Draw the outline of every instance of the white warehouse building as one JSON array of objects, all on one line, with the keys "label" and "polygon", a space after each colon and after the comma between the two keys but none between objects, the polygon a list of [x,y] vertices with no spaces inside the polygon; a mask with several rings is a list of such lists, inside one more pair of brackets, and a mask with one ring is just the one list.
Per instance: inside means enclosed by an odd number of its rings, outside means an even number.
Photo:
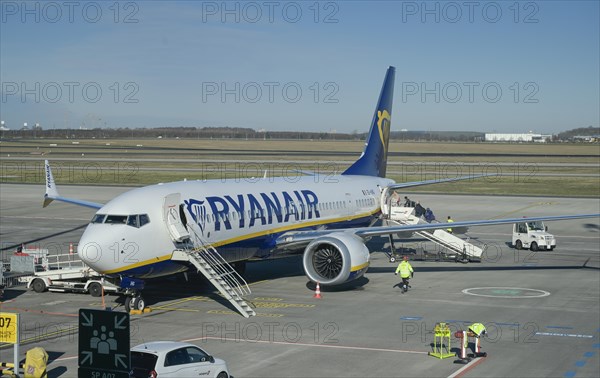
[{"label": "white warehouse building", "polygon": [[552,135],[537,134],[531,132],[527,133],[485,133],[485,141],[496,142],[537,142],[544,143],[547,139],[551,139]]}]

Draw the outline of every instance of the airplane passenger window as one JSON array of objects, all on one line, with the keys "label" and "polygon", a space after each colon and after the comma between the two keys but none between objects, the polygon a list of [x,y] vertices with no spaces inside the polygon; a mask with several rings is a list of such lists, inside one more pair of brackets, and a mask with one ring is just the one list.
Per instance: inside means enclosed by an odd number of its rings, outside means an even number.
[{"label": "airplane passenger window", "polygon": [[107,216],[104,214],[96,214],[91,221],[91,223],[103,223],[104,219]]},{"label": "airplane passenger window", "polygon": [[141,227],[150,222],[149,217],[147,214],[140,214],[139,217],[139,227]]},{"label": "airplane passenger window", "polygon": [[107,224],[125,224],[127,220],[127,216],[125,215],[108,215],[106,218],[104,223]]}]

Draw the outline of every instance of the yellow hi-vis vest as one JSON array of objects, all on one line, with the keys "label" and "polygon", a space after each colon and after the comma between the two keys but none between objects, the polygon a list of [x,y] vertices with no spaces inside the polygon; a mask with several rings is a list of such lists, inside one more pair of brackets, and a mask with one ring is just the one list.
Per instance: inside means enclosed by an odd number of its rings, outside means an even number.
[{"label": "yellow hi-vis vest", "polygon": [[413,272],[413,268],[412,267],[408,261],[402,261],[398,266],[396,270],[396,273],[400,273],[401,278],[407,278],[409,277],[411,272]]},{"label": "yellow hi-vis vest", "polygon": [[472,332],[478,337],[486,330],[485,326],[481,323],[473,323],[469,328],[470,331]]},{"label": "yellow hi-vis vest", "polygon": [[[448,227],[450,228],[447,228],[447,232],[451,233],[453,232],[452,228]],[[448,218],[447,223],[452,223],[455,222],[451,219],[449,219]]]}]

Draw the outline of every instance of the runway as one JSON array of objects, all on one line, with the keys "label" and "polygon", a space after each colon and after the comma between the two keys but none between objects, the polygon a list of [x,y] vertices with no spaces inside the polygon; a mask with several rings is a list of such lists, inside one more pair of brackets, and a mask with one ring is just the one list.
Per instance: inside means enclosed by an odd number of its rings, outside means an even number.
[{"label": "runway", "polygon": [[[400,294],[394,274],[395,266],[382,251],[389,248],[386,237],[370,240],[371,265],[364,278],[343,289],[323,289],[322,299],[313,298],[313,287],[304,275],[300,256],[248,264],[246,276],[252,290],[249,300],[255,307],[257,317],[244,319],[223,300],[207,281],[195,276],[188,282],[176,279],[149,282],[144,294],[153,313],[131,317],[131,347],[146,341],[165,340],[189,341],[226,361],[234,377],[449,377],[587,377],[600,376],[600,227],[597,219],[548,223],[549,231],[557,236],[557,248],[551,252],[517,251],[509,247],[511,225],[470,228],[467,236],[488,245],[482,262],[467,264],[412,259],[415,275],[408,293]],[[50,353],[49,377],[74,377],[77,372],[77,316],[79,308],[101,308],[101,299],[82,294],[38,293],[18,287],[6,290],[0,311],[21,313],[22,355],[33,346],[41,346]],[[60,253],[67,253],[69,243],[76,243],[95,211],[58,202],[42,210],[43,185],[0,184],[0,234],[3,253],[10,254],[18,244],[38,245]],[[600,200],[575,198],[476,196],[409,194],[410,198],[433,210],[439,219],[465,220],[600,212]],[[430,356],[434,324],[447,321],[453,330],[463,329],[473,322],[484,322],[490,334],[481,345],[489,357],[476,360],[466,368],[453,362],[454,358],[441,360]],[[104,203],[130,187],[62,186],[61,195]],[[435,248],[419,240],[399,241],[397,245],[421,251]],[[117,296],[108,296],[105,303],[120,312],[123,308]],[[2,345],[0,353],[2,363],[12,358],[12,349]],[[454,351],[459,342],[453,338],[451,347]]]}]

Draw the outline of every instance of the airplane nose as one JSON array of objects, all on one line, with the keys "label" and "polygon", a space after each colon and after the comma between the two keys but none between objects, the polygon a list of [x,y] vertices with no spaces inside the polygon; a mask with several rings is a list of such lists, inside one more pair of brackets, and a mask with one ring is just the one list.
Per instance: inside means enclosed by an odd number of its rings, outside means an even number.
[{"label": "airplane nose", "polygon": [[77,247],[77,253],[80,259],[86,264],[96,271],[102,273],[103,268],[101,263],[106,257],[110,251],[108,240],[102,240],[103,233],[94,232],[93,225],[89,225],[84,232]]}]

